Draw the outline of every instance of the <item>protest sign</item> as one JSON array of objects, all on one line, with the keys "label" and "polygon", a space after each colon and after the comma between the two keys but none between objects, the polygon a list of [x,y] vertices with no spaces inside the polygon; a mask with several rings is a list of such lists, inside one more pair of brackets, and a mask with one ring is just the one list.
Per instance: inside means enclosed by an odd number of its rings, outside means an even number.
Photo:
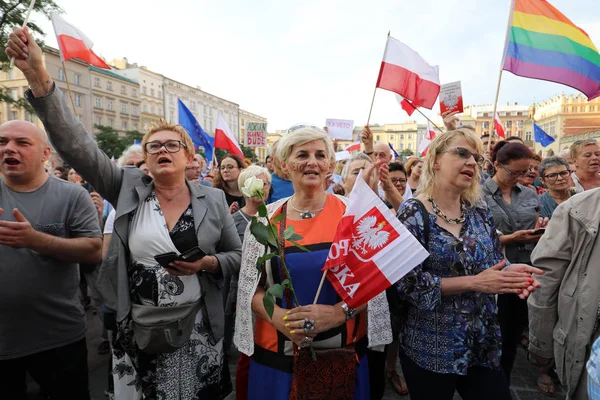
[{"label": "protest sign", "polygon": [[248,147],[267,147],[267,142],[266,138],[267,136],[267,122],[248,122],[246,125],[246,129],[244,137],[244,145]]},{"label": "protest sign", "polygon": [[352,140],[352,136],[354,125],[353,120],[327,119],[326,124],[328,136],[334,139]]},{"label": "protest sign", "polygon": [[440,98],[440,109],[442,114],[446,112],[463,112],[463,100],[462,96],[461,81],[441,85],[439,100]]}]

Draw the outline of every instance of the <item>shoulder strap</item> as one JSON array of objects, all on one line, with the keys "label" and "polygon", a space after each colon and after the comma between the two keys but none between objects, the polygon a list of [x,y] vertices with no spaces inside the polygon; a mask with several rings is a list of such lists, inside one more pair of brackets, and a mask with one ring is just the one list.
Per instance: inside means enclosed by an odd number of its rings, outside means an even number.
[{"label": "shoulder strap", "polygon": [[420,200],[416,199],[415,200],[415,201],[420,209],[422,214],[424,231],[424,235],[425,249],[429,251],[429,236],[430,232],[429,219],[429,213],[425,206]]},{"label": "shoulder strap", "polygon": [[[286,229],[286,217],[285,217],[279,221],[279,241],[281,249],[280,259],[278,263],[279,269],[279,274],[282,281],[289,278],[286,273],[282,265],[281,259],[284,259],[285,255],[285,241],[284,232]],[[291,291],[287,288],[284,289],[284,294],[287,304],[292,307],[293,303],[291,293]],[[287,215],[287,200],[283,205],[280,212],[285,215]]]}]

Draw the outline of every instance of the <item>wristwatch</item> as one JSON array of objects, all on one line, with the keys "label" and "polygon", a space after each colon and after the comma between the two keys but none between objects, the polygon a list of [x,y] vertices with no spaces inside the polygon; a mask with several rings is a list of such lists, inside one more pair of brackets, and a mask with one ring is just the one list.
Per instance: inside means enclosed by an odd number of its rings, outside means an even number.
[{"label": "wristwatch", "polygon": [[341,306],[344,312],[346,317],[346,321],[350,320],[354,318],[356,314],[356,310],[352,308],[350,308],[344,301]]}]

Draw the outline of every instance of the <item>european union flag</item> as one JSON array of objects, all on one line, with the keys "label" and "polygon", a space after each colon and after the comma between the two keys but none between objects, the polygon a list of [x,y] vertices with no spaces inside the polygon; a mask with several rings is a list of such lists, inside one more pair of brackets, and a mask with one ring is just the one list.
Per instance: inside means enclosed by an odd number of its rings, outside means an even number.
[{"label": "european union flag", "polygon": [[544,131],[536,124],[534,122],[534,140],[539,143],[544,147],[545,147],[549,145],[555,141],[555,139]]},{"label": "european union flag", "polygon": [[141,140],[134,139],[134,145],[140,145],[142,144]]},{"label": "european union flag", "polygon": [[184,127],[189,134],[195,146],[200,146],[204,148],[205,157],[209,166],[211,163],[214,145],[214,138],[210,136],[205,132],[191,112],[179,98],[178,100],[178,109],[179,119],[178,123]]}]

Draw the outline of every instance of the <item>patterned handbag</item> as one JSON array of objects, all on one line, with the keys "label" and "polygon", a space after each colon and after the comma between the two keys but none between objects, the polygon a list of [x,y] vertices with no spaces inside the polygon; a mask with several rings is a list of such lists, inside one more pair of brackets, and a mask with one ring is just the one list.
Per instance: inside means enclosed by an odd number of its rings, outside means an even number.
[{"label": "patterned handbag", "polygon": [[[312,357],[311,349],[294,346],[292,385],[289,400],[354,400],[354,392],[358,359],[354,344],[340,348],[316,350],[316,362]],[[286,228],[286,218],[279,222],[279,237],[281,248],[285,248],[284,232]],[[353,337],[355,343],[358,328],[360,315],[356,315]],[[287,288],[284,292],[287,304],[292,304],[291,292]],[[279,262],[279,272],[282,280],[289,278]],[[281,212],[285,214],[287,210],[287,204],[284,204]],[[280,256],[285,257],[284,250]]]}]

